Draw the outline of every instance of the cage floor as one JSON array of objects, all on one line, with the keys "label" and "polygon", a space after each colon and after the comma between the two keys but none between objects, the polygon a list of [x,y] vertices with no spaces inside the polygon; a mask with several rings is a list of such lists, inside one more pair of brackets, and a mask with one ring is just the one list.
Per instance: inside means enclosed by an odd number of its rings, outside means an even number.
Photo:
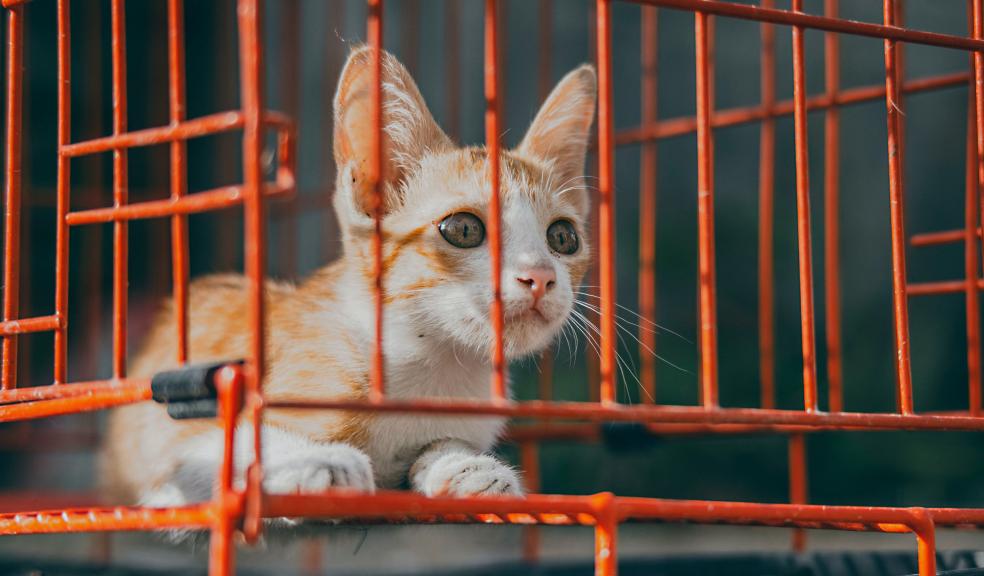
[{"label": "cage floor", "polygon": [[[880,551],[876,552],[853,551],[844,553],[827,552],[796,555],[787,553],[682,555],[658,558],[627,560],[619,563],[619,575],[624,576],[904,576],[916,573],[916,559],[913,553]],[[206,570],[170,569],[153,569],[134,567],[110,567],[99,564],[0,559],[0,574],[14,576],[150,576],[206,574]],[[595,573],[591,562],[565,563],[552,562],[534,566],[523,563],[497,564],[450,571],[390,571],[375,573],[379,576],[418,576],[422,574],[438,576],[590,576]],[[984,565],[981,552],[951,551],[938,555],[938,574],[942,576],[984,576]],[[247,576],[280,576],[283,571],[257,570],[241,567],[237,573]],[[366,572],[338,572],[325,570],[333,575],[372,576]]]}]

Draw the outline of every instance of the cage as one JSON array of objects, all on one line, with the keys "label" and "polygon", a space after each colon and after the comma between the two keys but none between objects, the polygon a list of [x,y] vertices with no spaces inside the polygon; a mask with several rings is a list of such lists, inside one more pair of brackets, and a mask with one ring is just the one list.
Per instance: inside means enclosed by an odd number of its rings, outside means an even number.
[{"label": "cage", "polygon": [[[595,140],[597,258],[588,286],[597,302],[598,350],[575,369],[586,385],[570,398],[556,399],[553,354],[544,354],[534,399],[509,399],[503,350],[501,298],[489,312],[497,328],[491,402],[388,399],[379,319],[385,314],[380,215],[376,214],[374,299],[377,313],[371,394],[367,401],[272,402],[264,399],[264,277],[271,271],[290,277],[305,265],[297,260],[306,214],[328,219],[320,239],[328,256],[334,249],[325,183],[305,193],[295,166],[307,143],[296,124],[306,86],[298,44],[289,42],[304,25],[296,1],[228,0],[207,4],[168,0],[138,8],[139,23],[127,18],[125,0],[101,3],[64,0],[2,1],[6,14],[3,353],[0,411],[4,446],[31,452],[54,446],[90,447],[98,440],[89,420],[81,429],[39,425],[54,419],[152,399],[151,381],[127,377],[127,351],[145,300],[129,301],[133,276],[151,300],[171,292],[177,313],[178,362],[187,360],[189,273],[203,253],[223,265],[241,262],[249,282],[250,355],[208,373],[226,442],[220,485],[210,501],[175,509],[94,504],[91,495],[12,491],[3,500],[0,533],[10,535],[200,528],[209,531],[209,574],[233,574],[238,539],[255,544],[271,517],[337,517],[353,523],[521,524],[526,560],[536,561],[541,526],[589,526],[594,532],[594,573],[613,576],[619,569],[619,526],[631,522],[723,524],[793,528],[793,550],[805,549],[806,529],[914,535],[919,575],[973,564],[974,558],[955,561],[936,553],[937,528],[973,528],[984,523],[984,509],[968,507],[808,504],[806,438],[834,431],[845,443],[872,431],[974,432],[982,429],[980,378],[980,191],[984,172],[984,1],[936,7],[966,19],[967,31],[935,31],[903,25],[902,0],[883,0],[881,20],[848,19],[838,12],[860,3],[744,2],[721,0],[596,0],[574,8],[546,0],[523,7],[537,14],[536,58],[527,62],[545,96],[555,67],[551,22],[573,13],[585,25],[587,56],[596,63],[600,85]],[[233,485],[234,426],[241,414],[258,428],[265,412],[283,409],[502,415],[519,420],[507,436],[517,446],[529,493],[525,498],[434,498],[403,492],[264,495],[258,435],[243,490]],[[601,442],[615,450],[650,444],[661,437],[773,436],[788,444],[788,503],[623,496],[605,492],[588,495],[540,494],[539,446],[552,441]],[[891,290],[890,332],[884,335],[894,381],[895,407],[858,411],[845,410],[843,287],[842,278],[841,207],[862,203],[841,198],[842,110],[865,102],[879,105],[878,122],[885,126],[885,196],[865,204],[887,216],[884,235],[890,257],[884,278]],[[656,216],[658,142],[681,137],[695,149],[696,231],[696,397],[657,403]],[[717,140],[727,128],[757,127],[758,164],[745,181],[758,195],[742,202],[757,207],[754,274],[741,265],[728,272],[757,279],[755,406],[724,406],[719,397],[719,294],[720,232]],[[961,226],[907,236],[905,224],[907,97],[965,88],[967,117],[960,125],[966,164]],[[942,410],[916,408],[909,319],[910,298],[961,294],[966,400]],[[442,7],[444,43],[462,44],[461,14],[468,12],[484,25],[480,60],[484,92],[485,143],[491,154],[489,202],[497,214],[508,70],[514,62],[501,29],[515,1],[450,2]],[[619,391],[628,376],[619,364],[617,236],[615,150],[638,145],[638,205],[630,238],[637,252],[639,391]],[[660,112],[659,13],[693,20],[693,83],[671,89],[693,103],[693,112],[668,117]],[[758,102],[725,107],[716,104],[739,86],[718,82],[719,62],[738,67],[717,39],[716,22],[747,22],[745,41],[723,45],[760,66]],[[778,291],[776,210],[778,157],[791,151],[795,215],[784,237],[796,263],[786,278],[795,289]],[[384,47],[384,0],[367,0],[363,12],[344,12],[355,3],[330,1],[323,8],[335,21],[360,21],[374,58],[377,148],[381,121],[380,49]],[[963,279],[913,282],[907,269],[907,247],[962,245]],[[878,83],[843,87],[841,43],[864,37],[882,48]],[[780,372],[803,386],[779,387],[776,351],[790,344],[777,338],[777,310],[783,293],[795,294],[800,366]],[[811,191],[811,113],[823,115],[823,263],[816,266]],[[948,49],[971,63],[909,79],[902,49],[906,45]],[[446,68],[445,119],[452,135],[461,132],[463,53],[451,48],[439,59]],[[613,7],[635,8],[639,67],[619,67],[627,56],[613,40]],[[421,40],[413,20],[433,19],[432,9],[410,1],[386,3],[403,11],[399,38],[413,54]],[[616,95],[628,77],[639,92],[639,116],[616,130]],[[823,89],[809,89],[807,44],[822,39]],[[209,104],[189,107],[189,67],[197,78],[214,77]],[[138,60],[128,48],[127,33],[167,35]],[[211,172],[200,192],[189,189],[190,165],[203,157],[215,159]],[[780,99],[780,38],[790,38],[789,99]],[[493,287],[501,280],[497,215],[489,223]],[[824,343],[818,346],[814,273],[822,267]],[[111,258],[105,258],[98,240],[81,232],[100,225],[112,228]],[[215,32],[212,49],[186,44],[187,27]],[[53,212],[50,229],[24,229],[36,208]],[[35,303],[32,282],[43,275],[52,280],[50,300]],[[29,76],[23,62],[42,41],[55,49],[48,60],[38,57]],[[147,127],[131,128],[128,105],[148,106]],[[40,73],[52,79],[54,99],[25,81]],[[327,77],[337,73],[343,48],[326,55]],[[43,19],[44,36],[29,38],[27,18]],[[69,373],[69,348],[84,349],[77,372]],[[776,135],[792,116],[792,150]],[[111,277],[111,300],[103,301],[99,282]],[[47,190],[23,177],[44,171]],[[108,320],[112,346],[100,346]],[[378,192],[381,150],[373,168]],[[31,156],[47,149],[49,165]],[[128,71],[145,82],[131,87]]]}]

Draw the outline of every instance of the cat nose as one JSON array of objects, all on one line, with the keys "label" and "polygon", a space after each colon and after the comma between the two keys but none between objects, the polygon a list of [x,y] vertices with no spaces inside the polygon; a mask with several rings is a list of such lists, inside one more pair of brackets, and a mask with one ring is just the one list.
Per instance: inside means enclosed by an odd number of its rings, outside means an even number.
[{"label": "cat nose", "polygon": [[553,269],[547,268],[533,268],[525,271],[516,276],[516,280],[521,284],[525,285],[531,292],[535,303],[556,284],[556,275]]}]

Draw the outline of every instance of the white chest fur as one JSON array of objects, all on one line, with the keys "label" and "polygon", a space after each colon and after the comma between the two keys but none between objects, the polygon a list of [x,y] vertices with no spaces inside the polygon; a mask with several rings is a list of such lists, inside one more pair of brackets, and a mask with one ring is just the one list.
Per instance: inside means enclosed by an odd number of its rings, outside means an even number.
[{"label": "white chest fur", "polygon": [[[367,451],[373,463],[377,483],[380,487],[393,488],[401,482],[413,461],[423,448],[435,441],[445,439],[458,439],[466,442],[483,452],[491,448],[505,425],[505,418],[490,416],[478,416],[415,414],[379,414],[370,419]],[[464,359],[450,351],[425,360],[389,361],[386,393],[389,398],[405,400],[417,398],[444,399],[488,399],[490,395],[490,371],[487,364],[474,359]]]}]

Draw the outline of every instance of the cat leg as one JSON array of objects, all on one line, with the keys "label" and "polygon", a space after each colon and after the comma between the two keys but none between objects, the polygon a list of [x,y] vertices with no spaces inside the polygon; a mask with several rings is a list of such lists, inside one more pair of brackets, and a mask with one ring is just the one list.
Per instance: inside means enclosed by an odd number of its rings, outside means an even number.
[{"label": "cat leg", "polygon": [[482,453],[463,441],[455,439],[447,439],[434,442],[427,446],[412,465],[409,474],[410,483],[414,489],[429,496],[523,495],[520,478],[514,469],[490,455]]},{"label": "cat leg", "polygon": [[[349,444],[316,442],[304,436],[274,427],[265,427],[262,434],[263,450],[263,484],[265,492],[279,494],[320,492],[333,487],[341,487],[370,492],[375,491],[375,483],[371,462],[366,454]],[[222,430],[215,429],[188,439],[181,447],[177,462],[171,475],[163,484],[145,489],[140,496],[140,504],[154,507],[177,506],[210,500],[222,456],[223,440]],[[252,461],[252,428],[245,426],[237,429],[235,463],[240,486],[246,466]]]}]

